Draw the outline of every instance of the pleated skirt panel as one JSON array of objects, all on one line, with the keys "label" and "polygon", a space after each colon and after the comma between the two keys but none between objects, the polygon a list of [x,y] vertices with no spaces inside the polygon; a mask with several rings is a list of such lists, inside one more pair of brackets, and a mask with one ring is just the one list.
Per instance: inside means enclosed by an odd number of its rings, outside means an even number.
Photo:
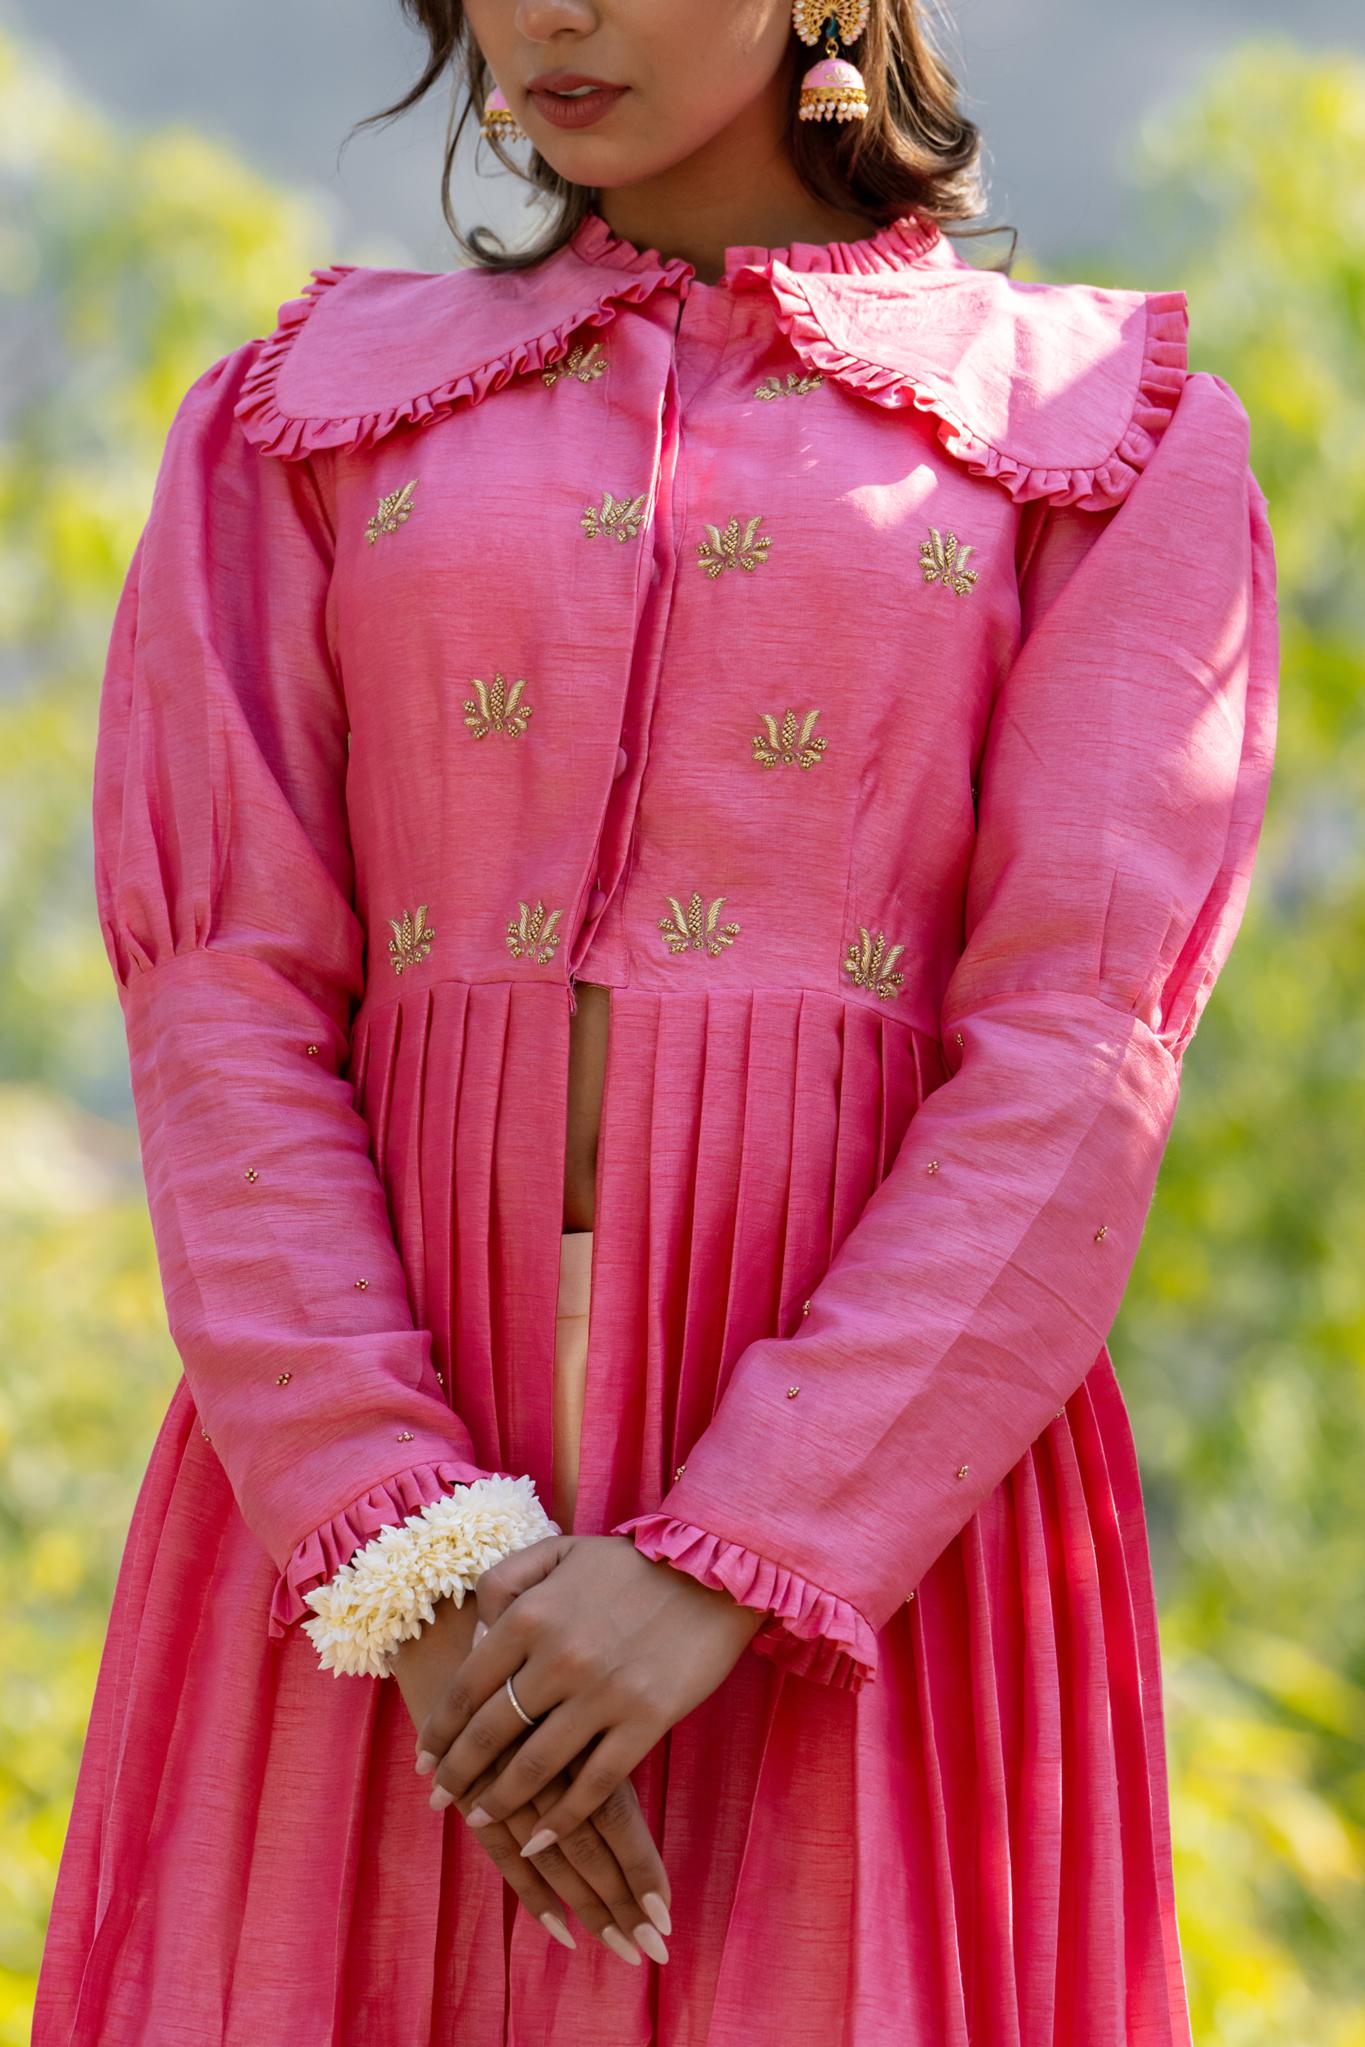
[{"label": "pleated skirt panel", "polygon": [[[632,1773],[672,1883],[670,1962],[629,1969],[591,1938],[566,1951],[519,1907],[460,1816],[431,1813],[397,1686],[321,1673],[306,1636],[267,1637],[274,1570],[244,1524],[182,1383],[174,1394],[133,1509],[44,1957],[36,2047],[604,2047],[1190,2047],[1173,1899],[1157,1634],[1142,1497],[1128,1419],[1108,1351],[880,1634],[877,1681],[855,1692],[816,1685],[749,1653]],[[543,1499],[573,1497],[573,1529],[591,1534],[658,1505],[748,1341],[793,1330],[807,1297],[886,1169],[924,1092],[943,1078],[934,1041],[871,1006],[804,989],[669,994],[614,988],[593,1231],[561,1229],[568,1020],[562,987],[447,982],[358,1015],[352,1068],[420,1320],[484,1464],[534,1477]]]}]

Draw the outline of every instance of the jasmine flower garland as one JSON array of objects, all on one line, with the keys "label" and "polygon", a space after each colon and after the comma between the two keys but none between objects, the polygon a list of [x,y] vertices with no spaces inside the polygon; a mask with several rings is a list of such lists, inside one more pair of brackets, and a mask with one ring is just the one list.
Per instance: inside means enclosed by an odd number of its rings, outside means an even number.
[{"label": "jasmine flower garland", "polygon": [[344,1674],[386,1677],[392,1673],[398,1647],[435,1619],[435,1602],[452,1596],[458,1606],[483,1572],[510,1552],[561,1531],[536,1496],[531,1477],[485,1476],[431,1502],[399,1524],[386,1526],[328,1581],[303,1596],[317,1617],[299,1623],[318,1649],[321,1668]]}]

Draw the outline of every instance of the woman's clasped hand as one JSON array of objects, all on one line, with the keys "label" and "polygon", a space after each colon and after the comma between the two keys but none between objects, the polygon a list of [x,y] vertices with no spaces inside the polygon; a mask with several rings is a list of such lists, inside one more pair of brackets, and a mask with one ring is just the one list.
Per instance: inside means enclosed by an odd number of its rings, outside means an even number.
[{"label": "woman's clasped hand", "polygon": [[[719,1686],[766,1617],[670,1566],[644,1558],[626,1537],[557,1535],[516,1550],[481,1575],[474,1589],[480,1632],[463,1613],[452,1625],[470,1644],[451,1675],[448,1652],[438,1682],[404,1691],[418,1731],[417,1769],[433,1776],[432,1806],[457,1805],[530,1910],[545,1921],[544,1881],[527,1890],[535,1869],[617,1953],[620,1927],[659,1961],[667,1958],[655,1928],[668,1926],[668,1883],[628,1775],[668,1729]],[[506,1679],[535,1725],[529,1728],[507,1694]],[[648,1916],[641,1927],[635,1900]]]}]

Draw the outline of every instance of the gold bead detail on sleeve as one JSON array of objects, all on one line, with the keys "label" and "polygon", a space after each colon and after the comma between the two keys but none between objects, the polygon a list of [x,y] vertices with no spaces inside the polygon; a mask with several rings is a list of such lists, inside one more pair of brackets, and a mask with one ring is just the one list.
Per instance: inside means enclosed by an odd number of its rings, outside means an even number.
[{"label": "gold bead detail on sleeve", "polygon": [[977,580],[977,572],[966,568],[967,557],[974,550],[968,545],[959,546],[958,538],[951,532],[943,536],[935,526],[929,528],[931,538],[921,544],[920,562],[926,583],[941,582],[959,595],[967,595]]},{"label": "gold bead detail on sleeve", "polygon": [[674,1469],[673,1478],[675,1483],[681,1478],[686,1468],[685,1462]]},{"label": "gold bead detail on sleeve", "polygon": [[808,1298],[802,1305],[802,1316],[809,1316],[811,1309],[811,1302]]},{"label": "gold bead detail on sleeve", "polygon": [[360,1277],[355,1280],[354,1285],[357,1290],[367,1290],[370,1284],[369,1278]]},{"label": "gold bead detail on sleeve", "polygon": [[245,1178],[250,1183],[254,1183],[259,1176],[256,1168],[252,1167],[245,1170]]},{"label": "gold bead detail on sleeve", "polygon": [[399,1442],[409,1442],[414,1440],[413,1432],[405,1430],[397,1434],[395,1440]]},{"label": "gold bead detail on sleeve", "polygon": [[940,1162],[935,1159],[929,1161],[926,1167],[926,1173],[930,1175],[937,1174],[940,1168]]},{"label": "gold bead detail on sleeve", "polygon": [[786,1397],[789,1399],[796,1397],[800,1390],[799,1385],[792,1385],[788,1387]]},{"label": "gold bead detail on sleeve", "polygon": [[314,1057],[318,1056],[320,1048],[317,1044],[309,1044],[306,1049],[308,1057]]},{"label": "gold bead detail on sleeve", "polygon": [[964,1038],[963,1034],[960,1030],[955,1033],[955,1043],[960,1049],[964,1044]]},{"label": "gold bead detail on sleeve", "polygon": [[958,1480],[963,1480],[968,1476],[969,1466],[963,1463],[957,1470],[955,1475]]},{"label": "gold bead detail on sleeve", "polygon": [[275,1382],[279,1387],[288,1384],[292,1377],[292,1372],[286,1370],[276,1376]]},{"label": "gold bead detail on sleeve", "polygon": [[583,530],[589,539],[612,533],[622,543],[637,536],[645,512],[646,496],[643,492],[633,497],[616,498],[607,490],[600,508],[594,505],[585,506],[580,522]]},{"label": "gold bead detail on sleeve", "polygon": [[1098,1242],[1104,1239],[1107,1234],[1108,1225],[1102,1225],[1094,1234],[1094,1241]]}]

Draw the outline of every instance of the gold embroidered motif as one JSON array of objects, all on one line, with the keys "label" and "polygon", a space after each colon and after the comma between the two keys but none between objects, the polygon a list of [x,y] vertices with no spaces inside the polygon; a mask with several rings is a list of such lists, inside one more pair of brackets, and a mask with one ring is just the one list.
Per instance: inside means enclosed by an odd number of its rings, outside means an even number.
[{"label": "gold embroidered motif", "polygon": [[677,897],[666,896],[673,915],[658,920],[658,928],[663,932],[670,952],[678,954],[689,949],[705,949],[714,956],[733,943],[741,928],[736,921],[717,927],[717,920],[724,896],[714,899],[707,910],[703,929],[702,896],[694,889],[685,913]]},{"label": "gold embroidered motif", "polygon": [[426,923],[426,906],[419,906],[414,913],[403,912],[401,920],[389,919],[394,936],[390,941],[388,949],[395,973],[401,975],[405,968],[413,966],[425,957],[436,934]]},{"label": "gold embroidered motif", "polygon": [[254,1183],[258,1177],[258,1172],[256,1168],[252,1167],[245,1170],[245,1177],[249,1183]]},{"label": "gold embroidered motif", "polygon": [[376,512],[372,515],[366,530],[366,539],[372,545],[381,534],[395,531],[408,518],[413,507],[411,500],[417,479],[413,479],[394,492],[381,497]]},{"label": "gold embroidered motif", "polygon": [[547,916],[542,902],[538,899],[533,906],[519,900],[517,917],[509,920],[506,929],[507,944],[513,956],[519,958],[526,954],[533,955],[540,964],[547,964],[553,957],[561,935],[555,928],[563,913],[562,907],[552,910]]},{"label": "gold embroidered motif", "polygon": [[520,735],[524,731],[532,709],[530,704],[519,705],[519,697],[526,685],[524,678],[516,680],[509,693],[502,672],[496,670],[490,691],[479,677],[471,680],[477,694],[477,700],[464,700],[465,723],[476,738],[482,738],[491,730],[501,730],[512,736]]},{"label": "gold embroidered motif", "polygon": [[360,1277],[355,1280],[354,1285],[357,1290],[368,1290],[370,1283],[369,1279],[365,1277]]},{"label": "gold embroidered motif", "polygon": [[892,971],[896,958],[905,950],[902,943],[885,950],[885,934],[879,931],[874,943],[866,927],[860,927],[862,942],[860,947],[856,941],[850,942],[844,963],[845,968],[856,983],[873,989],[880,1000],[897,995],[903,982],[903,973]]},{"label": "gold embroidered motif", "polygon": [[287,1370],[277,1375],[275,1384],[282,1386],[290,1382],[293,1373]]},{"label": "gold embroidered motif", "polygon": [[788,1387],[786,1397],[790,1399],[796,1397],[800,1390],[799,1385],[795,1384]]},{"label": "gold embroidered motif", "polygon": [[1098,1242],[1103,1240],[1107,1234],[1108,1225],[1102,1225],[1094,1234],[1094,1241]]},{"label": "gold embroidered motif", "polygon": [[676,1467],[673,1474],[674,1482],[680,1480],[686,1468],[685,1462]]},{"label": "gold embroidered motif", "polygon": [[819,711],[814,709],[807,713],[798,735],[795,712],[787,708],[779,731],[771,714],[760,714],[768,734],[766,744],[761,734],[753,734],[754,760],[767,768],[783,764],[795,764],[806,770],[817,764],[826,744],[824,735],[810,736]]},{"label": "gold embroidered motif", "polygon": [[766,559],[772,536],[757,537],[757,530],[764,515],[758,514],[749,519],[742,532],[737,517],[731,517],[723,532],[713,524],[706,524],[707,539],[698,543],[698,558],[708,576],[714,579],[727,569],[737,567],[750,572]]},{"label": "gold embroidered motif", "polygon": [[612,533],[622,543],[637,536],[644,514],[645,494],[617,499],[608,491],[604,493],[602,508],[591,505],[585,508],[580,522],[588,538],[597,537],[601,534]]},{"label": "gold embroidered motif", "polygon": [[973,548],[969,545],[960,546],[956,535],[950,532],[943,536],[936,527],[930,526],[931,539],[921,543],[920,561],[926,583],[941,581],[960,595],[966,595],[977,580],[977,572],[966,568],[965,563]]},{"label": "gold embroidered motif", "polygon": [[607,366],[607,359],[600,342],[594,341],[590,346],[576,345],[567,356],[545,367],[542,373],[543,381],[547,388],[553,387],[561,377],[572,377],[584,384],[602,376]]},{"label": "gold embroidered motif", "polygon": [[823,374],[816,372],[787,371],[784,382],[774,375],[762,379],[755,388],[753,395],[759,399],[769,401],[785,396],[806,394],[820,387],[824,381]]}]

